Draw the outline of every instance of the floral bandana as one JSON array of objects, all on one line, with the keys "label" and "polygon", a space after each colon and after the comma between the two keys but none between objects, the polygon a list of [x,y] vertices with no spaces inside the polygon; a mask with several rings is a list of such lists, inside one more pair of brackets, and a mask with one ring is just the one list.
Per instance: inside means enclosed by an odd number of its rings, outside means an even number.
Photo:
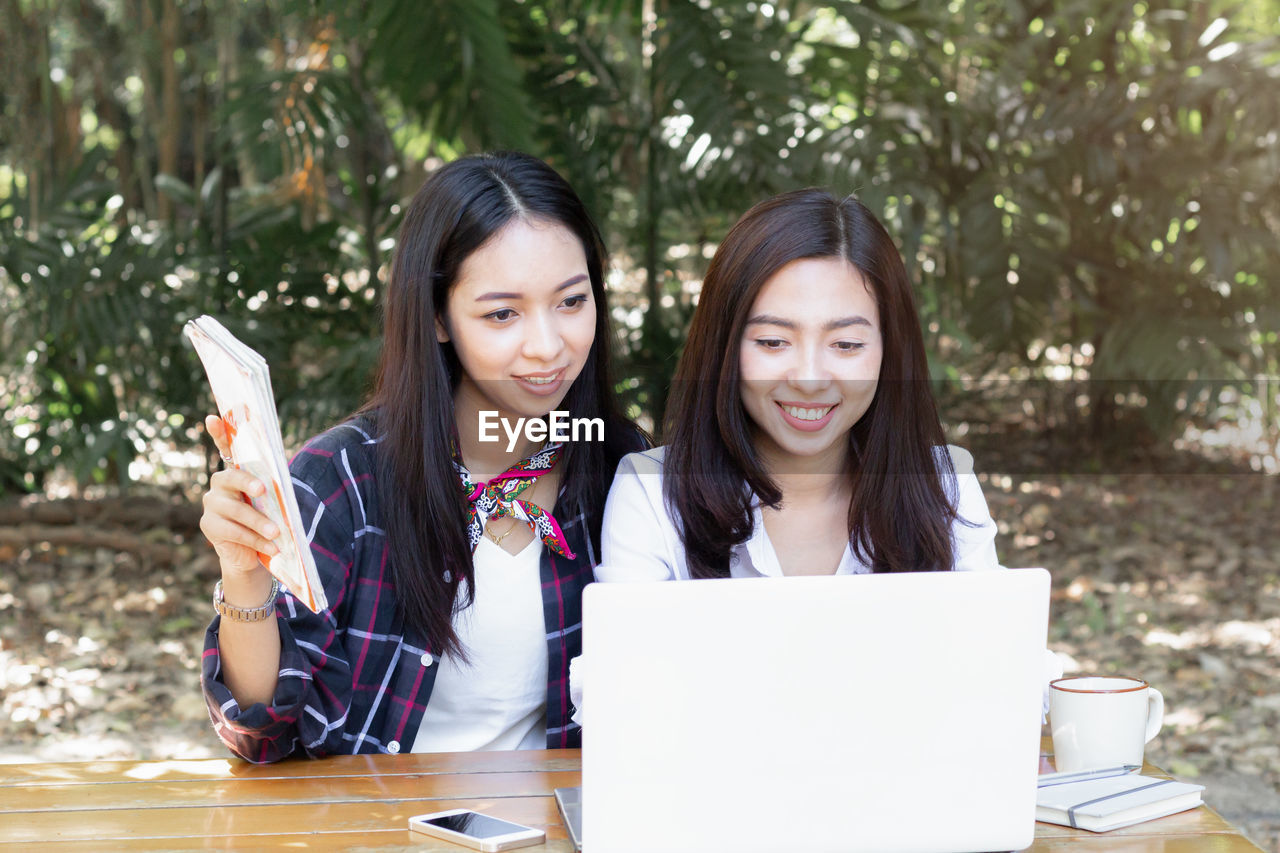
[{"label": "floral bandana", "polygon": [[553,470],[563,445],[552,443],[488,481],[477,483],[472,480],[469,472],[456,457],[453,463],[469,502],[467,531],[470,548],[474,552],[483,534],[484,527],[489,521],[509,516],[526,523],[546,547],[569,559],[577,559],[571,551],[560,527],[552,515],[536,505],[520,499],[520,495],[532,486],[535,479]]}]

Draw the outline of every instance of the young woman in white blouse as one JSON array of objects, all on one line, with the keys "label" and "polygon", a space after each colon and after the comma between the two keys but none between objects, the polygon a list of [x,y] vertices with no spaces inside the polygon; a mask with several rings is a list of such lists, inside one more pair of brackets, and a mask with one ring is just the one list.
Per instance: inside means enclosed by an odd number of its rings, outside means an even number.
[{"label": "young woman in white blouse", "polygon": [[752,207],[729,232],[710,263],[666,413],[666,447],[624,457],[606,503],[599,581],[999,569],[994,540],[996,530],[966,450],[946,446],[930,384],[918,315],[903,263],[889,235],[869,210],[856,200],[810,189],[783,194]]}]

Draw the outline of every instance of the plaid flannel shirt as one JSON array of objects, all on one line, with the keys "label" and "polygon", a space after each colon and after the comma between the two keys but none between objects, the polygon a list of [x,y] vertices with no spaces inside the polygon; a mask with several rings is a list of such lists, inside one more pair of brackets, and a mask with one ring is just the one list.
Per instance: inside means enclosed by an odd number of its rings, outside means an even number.
[{"label": "plaid flannel shirt", "polygon": [[[279,676],[272,703],[240,708],[223,681],[218,642],[220,618],[216,615],[206,633],[201,682],[216,733],[234,753],[253,763],[267,763],[297,754],[315,757],[331,754],[410,752],[433,688],[437,668],[435,655],[401,617],[388,564],[390,556],[381,520],[374,474],[376,443],[367,421],[358,418],[310,440],[290,465],[302,519],[330,607],[315,615],[283,588],[276,603],[281,645]],[[581,651],[581,593],[598,561],[584,513],[558,519],[576,560],[570,560],[544,549],[540,560],[548,658],[547,748],[579,747],[581,730],[570,718],[568,663]]]}]

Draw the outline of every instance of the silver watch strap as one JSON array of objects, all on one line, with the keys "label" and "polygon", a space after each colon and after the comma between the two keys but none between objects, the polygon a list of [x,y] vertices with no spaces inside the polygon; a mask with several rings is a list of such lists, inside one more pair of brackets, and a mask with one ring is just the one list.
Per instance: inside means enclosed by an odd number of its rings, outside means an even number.
[{"label": "silver watch strap", "polygon": [[256,622],[263,621],[275,614],[275,603],[280,587],[278,580],[273,577],[271,591],[265,603],[255,608],[241,608],[228,604],[224,598],[223,582],[219,579],[214,588],[213,603],[215,611],[226,619],[239,622]]}]

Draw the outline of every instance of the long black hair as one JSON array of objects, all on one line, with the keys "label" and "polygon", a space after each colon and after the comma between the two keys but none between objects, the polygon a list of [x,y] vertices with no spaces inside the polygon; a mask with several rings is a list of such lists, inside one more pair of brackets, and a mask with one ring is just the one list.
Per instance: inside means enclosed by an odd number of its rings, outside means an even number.
[{"label": "long black hair", "polygon": [[841,257],[851,263],[872,290],[880,320],[883,350],[877,389],[869,408],[847,435],[853,494],[849,514],[849,536],[856,553],[878,572],[951,569],[953,558],[950,530],[957,513],[942,482],[955,480],[949,456],[935,450],[946,442],[929,382],[926,356],[916,306],[901,258],[885,228],[865,206],[851,197],[840,199],[821,189],[788,192],[755,205],[734,225],[711,260],[672,389],[665,420],[665,498],[677,519],[692,577],[723,577],[729,573],[729,550],[753,534],[752,492],[769,507],[779,507],[783,495],[764,467],[754,445],[751,421],[741,402],[740,348],[747,317],[763,285],[786,264],[805,258]]},{"label": "long black hair", "polygon": [[392,575],[405,622],[422,633],[433,652],[463,654],[451,620],[459,584],[465,579],[469,595],[474,589],[472,556],[466,534],[467,502],[452,464],[456,428],[453,394],[463,374],[453,344],[436,340],[436,320],[444,317],[448,295],[465,260],[508,223],[521,218],[561,224],[579,239],[585,254],[596,311],[595,338],[583,368],[560,406],[575,416],[604,420],[604,442],[567,442],[561,456],[561,490],[555,511],[563,518],[586,512],[589,535],[598,543],[601,511],[619,457],[640,446],[637,429],[619,414],[609,377],[611,334],[604,284],[605,249],[599,232],[576,193],[554,169],[537,158],[513,151],[463,157],[442,167],[428,178],[405,211],[384,301],[384,340],[375,390],[361,412],[373,419],[379,438],[377,472],[379,497],[385,519]]}]

